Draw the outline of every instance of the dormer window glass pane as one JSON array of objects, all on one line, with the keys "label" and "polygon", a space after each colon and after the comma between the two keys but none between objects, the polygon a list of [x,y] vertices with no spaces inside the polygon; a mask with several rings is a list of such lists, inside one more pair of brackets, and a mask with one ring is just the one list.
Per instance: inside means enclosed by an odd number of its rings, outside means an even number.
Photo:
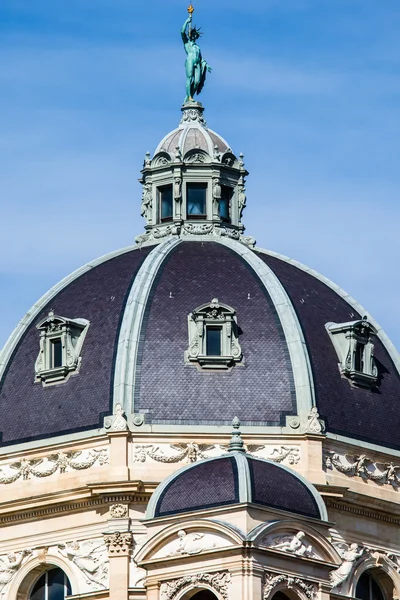
[{"label": "dormer window glass pane", "polygon": [[159,188],[160,209],[161,215],[161,220],[171,219],[173,215],[173,202],[172,185],[168,185]]},{"label": "dormer window glass pane", "polygon": [[206,354],[209,356],[221,356],[221,327],[206,327]]},{"label": "dormer window glass pane", "polygon": [[207,184],[197,183],[188,183],[186,188],[187,192],[187,212],[188,218],[206,218],[206,202]]},{"label": "dormer window glass pane", "polygon": [[222,221],[226,222],[230,222],[230,204],[233,193],[233,189],[227,186],[221,186],[221,198],[219,202],[219,215]]},{"label": "dormer window glass pane", "polygon": [[62,346],[61,339],[54,339],[56,340],[51,340],[51,361],[52,363],[51,368],[56,368],[61,367],[63,366],[62,355]]}]

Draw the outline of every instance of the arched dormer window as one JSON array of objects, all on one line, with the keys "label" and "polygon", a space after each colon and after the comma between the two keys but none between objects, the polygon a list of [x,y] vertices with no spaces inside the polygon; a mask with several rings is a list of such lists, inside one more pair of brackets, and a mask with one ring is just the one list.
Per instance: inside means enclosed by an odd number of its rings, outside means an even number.
[{"label": "arched dormer window", "polygon": [[186,361],[197,365],[202,368],[213,369],[226,369],[242,361],[242,352],[238,338],[238,329],[236,311],[228,306],[220,303],[215,297],[211,302],[203,305],[194,310],[188,317],[189,347],[185,354]]},{"label": "arched dormer window", "polygon": [[47,317],[36,326],[40,333],[39,347],[39,353],[35,365],[35,369],[36,381],[41,381],[44,385],[62,382],[66,380],[70,374],[79,370],[81,359],[81,351],[85,336],[89,325],[89,321],[82,319],[70,319],[56,315],[51,310]]},{"label": "arched dormer window", "polygon": [[374,356],[374,345],[372,340],[376,332],[375,328],[368,320],[365,315],[362,320],[354,321],[341,324],[330,322],[325,326],[331,338],[340,361],[339,365],[341,373],[347,377],[356,385],[370,388],[377,385],[378,377],[378,371]]}]

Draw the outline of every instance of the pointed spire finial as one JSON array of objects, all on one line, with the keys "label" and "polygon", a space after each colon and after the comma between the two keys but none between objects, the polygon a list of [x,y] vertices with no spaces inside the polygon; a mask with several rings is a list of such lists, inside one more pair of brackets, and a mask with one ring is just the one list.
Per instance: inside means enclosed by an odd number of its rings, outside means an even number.
[{"label": "pointed spire finial", "polygon": [[231,438],[228,449],[229,452],[245,452],[244,443],[241,437],[240,426],[240,421],[237,416],[232,420],[232,425],[233,429]]}]

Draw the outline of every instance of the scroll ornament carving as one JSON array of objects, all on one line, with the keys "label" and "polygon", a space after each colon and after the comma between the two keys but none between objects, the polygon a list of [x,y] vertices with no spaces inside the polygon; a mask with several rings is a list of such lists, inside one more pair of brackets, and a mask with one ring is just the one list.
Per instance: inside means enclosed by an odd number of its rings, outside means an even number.
[{"label": "scroll ornament carving", "polygon": [[278,550],[301,557],[306,557],[318,559],[322,559],[314,550],[312,544],[306,543],[305,534],[303,531],[299,531],[296,535],[289,535],[287,534],[276,537],[269,537],[264,541],[260,542],[260,544],[269,547],[274,550]]},{"label": "scroll ornament carving", "polygon": [[[298,447],[282,446],[272,450],[270,454],[265,457],[269,460],[277,463],[281,463],[286,462],[291,465],[299,464],[300,460],[300,450]],[[261,451],[267,447],[265,446],[247,445],[247,450],[248,454],[254,455],[256,452]]]},{"label": "scroll ornament carving", "polygon": [[[157,241],[166,237],[176,235],[180,235],[184,236],[191,235],[214,235],[220,237],[225,237],[238,241],[246,246],[253,248],[256,243],[255,237],[247,236],[243,236],[238,230],[218,225],[216,226],[212,223],[184,223],[182,226],[178,225],[167,225],[163,227],[156,227],[145,233],[141,234],[135,238],[135,243],[139,245],[153,241]],[[178,197],[176,200],[180,200]]]},{"label": "scroll ornament carving", "polygon": [[183,110],[183,114],[180,122],[181,124],[185,123],[189,123],[197,121],[206,128],[206,122],[202,114],[202,111],[196,108],[186,108]]},{"label": "scroll ornament carving", "polygon": [[356,476],[360,477],[365,480],[370,480],[382,484],[388,484],[396,487],[400,487],[400,465],[395,465],[392,463],[383,463],[375,462],[364,454],[360,455],[350,455],[344,454],[342,455],[332,451],[325,451],[323,460],[325,469],[334,469],[339,472],[351,477]]},{"label": "scroll ornament carving", "polygon": [[224,573],[219,572],[215,573],[198,573],[194,575],[190,575],[163,583],[160,588],[161,596],[164,600],[172,600],[180,591],[186,587],[190,587],[202,584],[207,584],[219,594],[224,600],[228,600],[228,585],[230,582],[230,577],[229,573],[223,572]]},{"label": "scroll ornament carving", "polygon": [[114,519],[123,519],[128,517],[128,506],[123,504],[114,504],[110,506],[110,517]]},{"label": "scroll ornament carving", "polygon": [[115,406],[113,415],[110,417],[106,417],[104,424],[106,429],[113,431],[124,431],[128,430],[128,424],[124,412],[122,405],[118,403]]},{"label": "scroll ornament carving", "polygon": [[182,234],[201,235],[206,235],[212,233],[214,229],[214,225],[212,224],[198,224],[186,223],[183,225],[183,229]]},{"label": "scroll ornament carving", "polygon": [[16,553],[11,551],[8,555],[0,556],[0,599],[6,598],[6,593],[8,586],[11,582],[15,575],[22,565],[27,557],[32,554],[32,550],[25,550]]},{"label": "scroll ornament carving", "polygon": [[[148,457],[158,462],[169,463],[176,463],[185,460],[190,463],[210,457],[207,453],[212,450],[217,450],[211,455],[219,456],[225,453],[226,447],[219,445],[214,445],[198,444],[194,442],[186,444],[181,444],[169,445],[166,452],[158,446],[152,445],[138,445],[134,447],[134,462],[140,462],[145,463]],[[265,457],[269,460],[278,463],[286,462],[291,465],[297,465],[300,461],[300,450],[298,447],[283,446],[272,449]],[[262,445],[248,445],[247,450],[248,454],[253,455],[264,450],[269,447]],[[167,453],[172,450],[173,454]]]},{"label": "scroll ornament carving", "polygon": [[332,588],[337,588],[346,581],[351,573],[356,562],[362,555],[366,548],[360,548],[357,543],[353,543],[349,546],[344,543],[333,543],[334,547],[342,558],[342,564],[335,570],[330,572],[330,584]]},{"label": "scroll ornament carving", "polygon": [[178,453],[171,455],[167,455],[160,450],[159,446],[149,445],[139,445],[134,448],[134,461],[144,463],[148,457],[158,462],[167,463],[176,463],[185,460],[189,463],[193,463],[197,461],[206,458],[205,452],[214,448],[215,446],[211,445],[199,444],[193,442],[186,444],[169,445],[169,448]]},{"label": "scroll ornament carving", "polygon": [[87,585],[94,591],[108,589],[109,571],[109,559],[107,553],[106,547],[103,540],[90,541],[80,542],[74,541],[58,545],[58,552],[64,557],[71,561],[81,572],[85,579]]},{"label": "scroll ornament carving", "polygon": [[189,555],[193,555],[198,554],[203,551],[212,549],[216,547],[216,543],[208,544],[204,534],[202,533],[191,533],[187,534],[184,530],[180,530],[177,535],[179,540],[176,548],[169,554],[170,556]]},{"label": "scroll ornament carving", "polygon": [[58,472],[62,474],[68,471],[75,470],[84,470],[92,467],[96,465],[102,466],[108,464],[108,449],[91,449],[74,452],[59,452],[44,458],[32,459],[23,459],[0,467],[0,484],[9,484],[13,483],[19,479],[27,480],[33,477],[40,478],[47,477]]},{"label": "scroll ornament carving", "polygon": [[308,433],[319,434],[323,433],[324,428],[323,426],[323,422],[319,419],[319,415],[318,411],[316,407],[312,407],[308,415],[308,420],[306,430]]},{"label": "scroll ornament carving", "polygon": [[304,593],[309,600],[315,600],[317,596],[317,585],[313,583],[309,583],[301,579],[282,574],[270,573],[266,572],[265,575],[265,579],[263,597],[264,600],[268,599],[271,593],[279,584],[283,584],[289,588],[289,589],[298,588]]},{"label": "scroll ornament carving", "polygon": [[133,538],[131,532],[122,532],[119,531],[111,533],[104,533],[104,539],[108,552],[110,556],[115,555],[127,554],[131,550],[133,543]]}]

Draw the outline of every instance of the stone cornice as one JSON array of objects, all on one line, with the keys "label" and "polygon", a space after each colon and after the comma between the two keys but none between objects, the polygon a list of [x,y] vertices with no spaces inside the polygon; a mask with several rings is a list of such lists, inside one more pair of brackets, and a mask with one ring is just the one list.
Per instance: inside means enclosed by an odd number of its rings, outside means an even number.
[{"label": "stone cornice", "polygon": [[[326,502],[327,509],[333,509],[372,519],[397,525],[400,525],[400,514],[394,514],[390,511],[390,507],[388,506],[386,511],[377,509],[373,506],[355,504],[337,499],[330,498],[326,498],[325,502]],[[392,508],[394,503],[390,503]],[[397,505],[397,511],[399,508]]]},{"label": "stone cornice", "polygon": [[148,502],[156,484],[148,484],[144,485],[138,481],[133,482],[120,482],[100,484],[95,484],[92,489],[88,486],[81,488],[53,494],[47,494],[26,500],[20,500],[0,504],[0,525],[3,525],[49,517],[54,515],[81,511],[89,508],[121,503],[132,504],[138,503],[142,504]]}]

